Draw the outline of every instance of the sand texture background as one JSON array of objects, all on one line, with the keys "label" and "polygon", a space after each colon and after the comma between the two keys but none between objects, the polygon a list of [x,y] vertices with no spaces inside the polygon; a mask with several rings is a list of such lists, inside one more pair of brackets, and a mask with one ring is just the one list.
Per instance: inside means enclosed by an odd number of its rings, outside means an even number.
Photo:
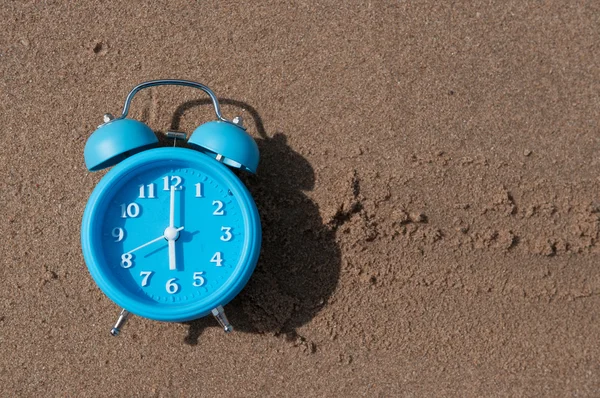
[{"label": "sand texture background", "polygon": [[[152,397],[189,396],[483,396],[600,396],[600,159],[600,3],[596,1],[487,1],[251,2],[177,0],[169,2],[62,2],[48,1],[3,2],[0,6],[0,114],[2,118],[0,156],[0,396],[129,396]],[[108,335],[119,309],[97,289],[84,264],[79,239],[81,216],[90,193],[105,172],[88,173],[83,162],[83,146],[106,112],[118,114],[131,87],[155,78],[180,78],[202,82],[218,93],[225,116],[243,115],[263,154],[257,176],[244,178],[255,198],[263,221],[264,243],[258,267],[246,289],[226,309],[237,332],[226,336],[211,317],[182,325],[132,318],[118,339]],[[130,115],[147,123],[161,137],[170,127],[188,132],[214,117],[206,97],[194,89],[163,87],[143,91],[135,97]]]}]

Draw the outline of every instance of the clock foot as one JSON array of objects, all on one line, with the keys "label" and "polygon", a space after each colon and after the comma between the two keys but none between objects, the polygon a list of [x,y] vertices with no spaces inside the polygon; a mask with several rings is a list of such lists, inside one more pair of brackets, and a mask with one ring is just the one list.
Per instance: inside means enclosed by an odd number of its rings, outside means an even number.
[{"label": "clock foot", "polygon": [[215,318],[227,334],[234,330],[233,329],[226,316],[224,310],[222,306],[218,306],[212,310],[212,313]]},{"label": "clock foot", "polygon": [[124,326],[129,317],[130,317],[131,313],[124,309],[122,309],[118,319],[113,327],[110,332],[112,336],[118,336],[122,327]]}]

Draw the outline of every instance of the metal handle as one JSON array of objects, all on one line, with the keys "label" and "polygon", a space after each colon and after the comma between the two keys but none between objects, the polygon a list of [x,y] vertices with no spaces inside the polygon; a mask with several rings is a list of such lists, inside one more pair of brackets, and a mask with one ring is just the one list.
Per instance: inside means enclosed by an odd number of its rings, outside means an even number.
[{"label": "metal handle", "polygon": [[135,94],[143,89],[150,87],[164,85],[187,86],[197,88],[208,94],[211,99],[217,116],[219,120],[230,123],[234,123],[226,119],[222,116],[217,98],[213,92],[206,86],[196,82],[177,79],[161,79],[159,80],[154,80],[145,82],[138,85],[131,90],[126,99],[122,113],[119,119],[124,119],[128,113],[130,104]]}]

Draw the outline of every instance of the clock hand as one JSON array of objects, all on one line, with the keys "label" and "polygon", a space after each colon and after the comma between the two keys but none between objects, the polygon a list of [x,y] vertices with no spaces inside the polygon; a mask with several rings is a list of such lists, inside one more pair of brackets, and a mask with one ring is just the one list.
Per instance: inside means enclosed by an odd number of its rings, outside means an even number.
[{"label": "clock hand", "polygon": [[[126,254],[130,254],[151,244],[161,240],[162,239],[168,239],[165,233],[162,235],[134,249],[127,252]],[[183,226],[176,229],[174,230],[177,232],[178,232],[184,229],[184,227]]]},{"label": "clock hand", "polygon": [[[169,270],[176,270],[176,261],[175,240],[179,234],[175,233],[165,233],[165,237],[167,238],[169,247]],[[170,220],[169,227],[166,229],[172,231],[174,228],[174,219],[175,197],[175,190],[174,185],[171,185],[170,194],[170,205],[169,218]]]},{"label": "clock hand", "polygon": [[175,211],[174,210],[175,196],[175,192],[174,185],[171,185],[170,194],[170,211],[169,215],[170,219],[169,227],[174,228],[174,215]]},{"label": "clock hand", "polygon": [[176,270],[176,261],[175,244],[175,240],[170,240],[168,241],[169,247],[169,270]]},{"label": "clock hand", "polygon": [[128,254],[132,253],[149,245],[158,241],[164,238],[164,235],[161,235],[161,236],[150,241],[134,249],[127,252]]}]

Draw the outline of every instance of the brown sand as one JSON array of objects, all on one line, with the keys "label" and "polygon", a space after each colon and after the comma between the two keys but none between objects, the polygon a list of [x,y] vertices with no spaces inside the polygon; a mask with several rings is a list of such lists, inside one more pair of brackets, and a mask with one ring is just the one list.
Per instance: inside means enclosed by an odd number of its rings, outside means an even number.
[{"label": "brown sand", "polygon": [[[600,7],[597,1],[496,2],[362,2],[356,5],[340,1],[260,3],[171,1],[168,8],[156,2],[64,5],[50,1],[5,2],[0,7],[0,114],[2,118],[0,232],[3,239],[0,272],[0,396],[557,396],[600,396],[600,196]],[[133,318],[117,339],[107,333],[119,310],[94,285],[82,260],[78,229],[87,197],[104,173],[88,173],[83,162],[84,143],[105,112],[119,113],[128,90],[141,81],[156,78],[185,78],[206,83],[223,99],[225,116],[243,115],[260,144],[263,159],[257,176],[246,179],[260,208],[265,236],[261,260],[248,288],[226,308],[237,332],[226,336],[211,318],[181,325]],[[171,126],[188,132],[213,116],[205,98],[193,89],[167,88],[150,89],[136,97],[131,115],[148,123],[159,135]]]}]

